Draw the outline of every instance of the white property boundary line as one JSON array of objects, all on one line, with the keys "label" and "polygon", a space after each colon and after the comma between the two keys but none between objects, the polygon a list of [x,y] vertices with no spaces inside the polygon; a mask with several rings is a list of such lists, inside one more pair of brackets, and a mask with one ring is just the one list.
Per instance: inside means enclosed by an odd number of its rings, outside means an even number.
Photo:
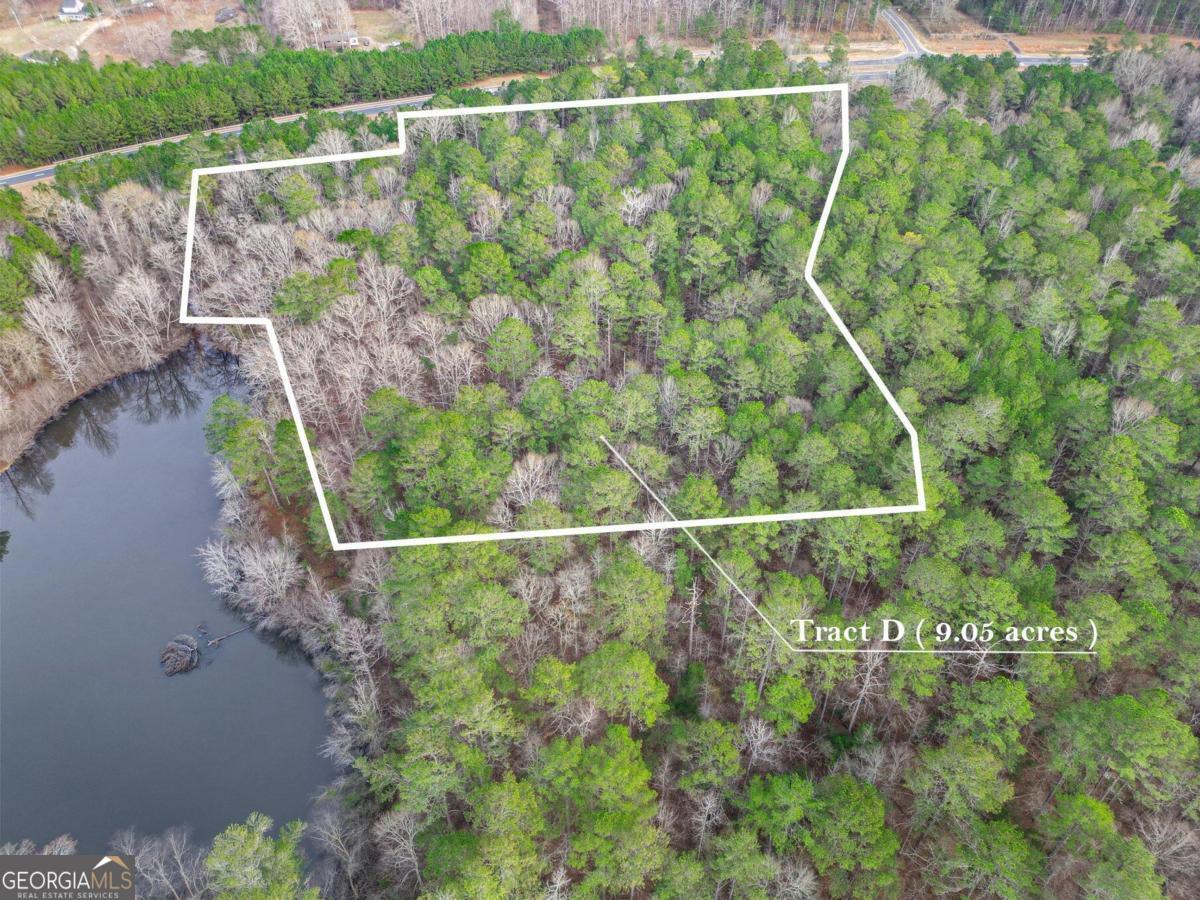
[{"label": "white property boundary line", "polygon": [[[398,147],[380,150],[201,168],[192,171],[188,210],[180,317],[181,324],[250,325],[265,327],[280,374],[333,551],[337,551],[672,529],[678,528],[790,652],[828,654],[882,653],[919,654],[985,654],[1095,656],[1095,650],[1056,650],[861,648],[795,647],[689,530],[696,527],[915,513],[927,511],[918,438],[916,430],[814,278],[815,261],[849,153],[848,84],[836,84],[674,94],[638,97],[407,111],[398,112]],[[200,176],[405,155],[407,148],[404,120],[502,113],[516,113],[701,100],[780,96],[832,92],[840,94],[842,148],[805,265],[805,280],[908,434],[912,451],[917,502],[909,505],[680,520],[642,477],[602,434],[599,439],[669,517],[667,521],[387,540],[347,542],[338,539],[272,320],[264,317],[217,317],[188,315],[188,307],[199,180]]]},{"label": "white property boundary line", "polygon": [[[643,531],[697,527],[887,515],[923,512],[927,508],[917,432],[813,276],[815,261],[849,153],[849,85],[842,83],[570,101],[406,111],[398,112],[398,147],[379,150],[197,168],[191,174],[180,308],[180,324],[260,326],[266,329],[270,347],[278,365],[283,385],[332,549],[337,551]],[[841,103],[841,151],[803,272],[807,283],[908,434],[912,453],[917,503],[906,505],[693,519],[533,530],[363,541],[342,541],[338,538],[272,319],[263,317],[192,316],[188,313],[199,181],[202,176],[399,156],[406,152],[405,120],[666,103],[671,102],[782,96],[838,92]]]}]

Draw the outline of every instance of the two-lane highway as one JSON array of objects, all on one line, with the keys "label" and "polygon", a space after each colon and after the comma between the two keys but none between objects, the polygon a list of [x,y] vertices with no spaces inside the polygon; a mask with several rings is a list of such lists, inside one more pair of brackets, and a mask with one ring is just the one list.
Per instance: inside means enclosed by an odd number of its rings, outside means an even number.
[{"label": "two-lane highway", "polygon": [[[880,12],[881,19],[896,33],[905,51],[895,56],[877,59],[850,60],[851,79],[863,83],[889,81],[897,67],[907,61],[935,53],[923,45],[916,31],[903,15],[889,7]],[[423,105],[432,98],[431,93],[387,100],[369,101],[329,108],[321,111],[339,113],[357,113],[370,116],[382,115],[402,107]],[[14,186],[54,178],[58,163],[0,175],[0,187]],[[63,162],[80,162],[106,154],[131,155],[143,147],[182,141],[190,136],[185,134],[172,136],[74,158]],[[1067,62],[1075,66],[1087,65],[1088,59],[1084,56],[1023,55],[1018,50],[1016,57],[1019,65],[1026,66]],[[204,135],[235,135],[241,132],[245,122],[199,132]],[[283,123],[295,120],[316,110],[276,117],[272,121]],[[1009,41],[1014,50],[1019,49]]]},{"label": "two-lane highway", "polygon": [[893,9],[886,8],[881,11],[880,16],[883,20],[896,34],[905,48],[905,53],[902,57],[913,58],[933,54],[921,42],[915,31],[905,19]]},{"label": "two-lane highway", "polygon": [[[904,57],[895,57],[891,59],[914,58],[930,55],[937,55],[937,51],[931,50],[923,45],[916,31],[906,18],[894,8],[888,8],[881,11],[880,15],[882,19],[895,33],[905,47]],[[1073,66],[1083,66],[1089,63],[1088,56],[1047,54],[1035,55],[1024,54],[1010,38],[1006,42],[1016,57],[1019,66],[1023,67],[1037,65],[1067,63]]]},{"label": "two-lane highway", "polygon": [[[11,186],[53,178],[58,165],[84,161],[108,154],[130,155],[145,147],[184,141],[191,134],[176,135],[81,156],[35,168],[0,176],[0,187]],[[432,99],[433,94],[423,94],[388,100],[374,100],[328,108],[319,111],[337,113],[357,113],[370,116],[378,116],[403,107],[422,105]],[[196,133],[203,135],[238,135],[247,123],[238,123]],[[318,110],[273,117],[272,122],[283,123],[293,121]]]}]

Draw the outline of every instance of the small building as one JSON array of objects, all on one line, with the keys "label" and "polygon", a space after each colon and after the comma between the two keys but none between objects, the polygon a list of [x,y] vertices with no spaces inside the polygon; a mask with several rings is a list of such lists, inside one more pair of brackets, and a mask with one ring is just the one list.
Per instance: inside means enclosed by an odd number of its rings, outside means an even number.
[{"label": "small building", "polygon": [[239,9],[232,6],[220,8],[215,17],[215,23],[220,24],[228,22],[236,18],[239,14]]},{"label": "small building", "polygon": [[329,33],[322,36],[319,41],[319,45],[321,49],[330,50],[342,50],[353,47],[359,46],[360,40],[356,32],[350,31],[351,32]]},{"label": "small building", "polygon": [[91,13],[86,3],[82,0],[63,0],[58,16],[61,21],[85,21],[91,17]]}]

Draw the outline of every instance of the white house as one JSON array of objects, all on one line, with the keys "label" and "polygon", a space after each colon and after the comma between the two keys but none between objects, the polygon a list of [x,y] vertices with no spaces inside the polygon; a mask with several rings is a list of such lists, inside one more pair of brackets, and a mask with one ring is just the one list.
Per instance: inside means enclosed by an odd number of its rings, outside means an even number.
[{"label": "white house", "polygon": [[63,0],[58,17],[62,21],[83,21],[89,18],[91,14],[88,10],[84,0]]}]

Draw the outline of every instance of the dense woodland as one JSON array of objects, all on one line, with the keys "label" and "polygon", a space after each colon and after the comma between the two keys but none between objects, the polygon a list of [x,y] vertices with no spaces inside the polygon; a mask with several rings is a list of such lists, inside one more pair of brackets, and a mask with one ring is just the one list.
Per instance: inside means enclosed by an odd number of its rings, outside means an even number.
[{"label": "dense woodland", "polygon": [[0,163],[39,163],[218,126],[360,101],[431,92],[501,73],[559,69],[592,58],[603,41],[599,31],[578,28],[557,36],[525,31],[503,20],[495,30],[450,36],[429,42],[421,49],[397,48],[377,52],[336,54],[274,47],[198,64],[141,66],[131,62],[95,65],[87,57],[74,62],[58,55],[48,63],[28,63],[0,54]]},{"label": "dense woodland", "polygon": [[[787,653],[685,540],[667,535],[421,549],[324,563],[293,430],[269,411],[219,404],[209,431],[237,482],[284,504],[311,565],[339,565],[363,624],[344,678],[348,702],[330,748],[354,766],[345,788],[358,799],[344,827],[367,844],[342,859],[358,890],[457,896],[613,895],[646,889],[662,897],[922,895],[1186,897],[1195,890],[1197,477],[1196,168],[1175,143],[1195,85],[1192,50],[1144,62],[1163,78],[1126,80],[1137,53],[1099,61],[1112,73],[1046,68],[1020,73],[1007,61],[933,60],[853,99],[855,147],[817,275],[914,416],[925,442],[930,514],[813,526],[707,529],[700,539],[773,618],[850,622],[872,616],[1049,625],[1097,622],[1102,636],[1095,660],[1007,655],[800,657]],[[775,102],[768,111],[648,109],[594,129],[568,118],[423,136],[416,160],[278,181],[266,198],[258,181],[212,184],[213,232],[221,210],[249,202],[277,225],[276,248],[294,218],[311,259],[267,294],[230,290],[230,302],[269,303],[339,376],[325,378],[324,402],[362,418],[311,422],[318,435],[343,430],[364,453],[352,464],[343,523],[380,511],[399,529],[478,528],[497,484],[514,492],[517,521],[570,522],[579,502],[607,504],[628,494],[589,429],[635,444],[675,506],[700,509],[870,481],[884,424],[845,353],[807,318],[813,305],[794,276],[828,157],[829,120],[818,103]],[[648,92],[819,78],[817,71],[788,72],[778,53],[733,42],[716,66],[645,54],[632,66],[517,88],[512,97],[577,96],[597,77]],[[607,338],[651,373],[633,302],[647,298],[665,310],[652,355],[663,366],[639,427],[625,425],[643,377],[621,369],[615,385],[583,375],[613,371]],[[748,330],[778,320],[798,343],[796,380],[739,394],[732,376],[771,344]],[[235,540],[205,548],[210,575],[234,601],[279,618]],[[563,478],[494,466],[506,439],[525,455],[552,451],[558,423]],[[360,374],[345,378],[335,336],[358,321],[364,329]],[[712,422],[694,457],[679,429],[694,409],[715,409]],[[375,312],[385,296],[421,299],[426,317]],[[376,363],[372,335],[419,356]],[[638,217],[638,198],[658,183],[678,188]],[[268,377],[247,340],[241,344],[251,379]],[[708,381],[711,407],[687,394]],[[770,286],[755,307],[755,272]],[[652,256],[648,278],[629,257]],[[445,356],[478,352],[475,366]],[[700,252],[726,261],[706,271]]]},{"label": "dense woodland", "polygon": [[[529,71],[555,71],[596,58],[605,35],[622,42],[638,35],[711,39],[734,26],[754,35],[775,35],[791,46],[794,36],[874,28],[879,5],[871,0],[853,0],[843,3],[749,3],[744,0],[668,3],[561,0],[553,5],[555,21],[569,29],[558,35],[522,30],[509,14],[508,2],[456,10],[444,4],[411,4],[412,32],[424,45],[337,54],[316,50],[325,35],[349,29],[349,10],[343,0],[312,0],[306,6],[290,2],[264,6],[261,25],[174,33],[170,51],[181,64],[96,63],[85,56],[74,62],[59,54],[33,62],[0,53],[0,163],[38,164],[205,129],[343,104],[442,90],[493,75]],[[1017,4],[999,0],[990,6],[967,9],[1002,30],[1093,29],[1200,33],[1200,8],[1190,0],[1142,5]],[[936,27],[953,7],[942,0],[906,4]],[[456,32],[496,23],[491,30]]]},{"label": "dense woodland", "polygon": [[[1034,0],[965,0],[961,5],[964,10],[991,23],[996,29],[1016,31],[1085,30],[1119,31],[1127,29],[1143,32],[1153,31],[1194,36],[1200,35],[1200,5],[1193,0],[1156,0],[1152,2],[1131,2],[1108,0],[1104,2],[1066,2]],[[914,4],[914,9],[927,4],[936,7],[941,0]]]},{"label": "dense woodland", "polygon": [[[276,316],[290,376],[326,464],[343,538],[426,536],[432,515],[522,529],[644,520],[639,484],[596,439],[610,438],[656,488],[679,483],[671,505],[683,518],[912,503],[915,493],[908,441],[884,402],[803,285],[803,270],[834,159],[821,145],[840,136],[839,94],[826,92],[786,102],[763,99],[712,104],[647,104],[604,114],[565,111],[514,122],[499,116],[409,124],[410,156],[359,166],[302,167],[224,176],[202,186],[210,200],[199,220],[191,297],[202,315]],[[554,87],[527,86],[525,97],[593,93],[593,77],[579,70]],[[256,380],[274,382],[273,361],[266,355],[252,365]],[[782,57],[774,50],[774,74],[787,73]]]},{"label": "dense woodland", "polygon": [[[297,441],[259,332],[221,328],[212,339],[240,354],[252,397],[216,403],[207,430],[224,507],[220,535],[200,551],[209,581],[249,618],[300,641],[329,677],[332,723],[327,752],[347,765],[346,777],[309,823],[324,860],[309,874],[299,865],[299,829],[255,818],[226,832],[206,855],[174,834],[117,841],[146,859],[146,896],[295,896],[370,897],[1193,897],[1200,891],[1198,517],[1200,442],[1200,167],[1190,145],[1200,138],[1200,53],[1186,49],[1098,54],[1094,69],[1016,68],[1013,59],[926,59],[851,97],[852,150],[815,274],[919,429],[930,512],[899,517],[700,530],[696,536],[772,619],[851,623],[883,617],[1048,626],[1098,623],[1097,657],[1018,656],[974,643],[947,643],[963,655],[792,655],[684,536],[666,533],[328,554]],[[662,104],[593,121],[573,114],[424,130],[409,156],[213,180],[204,184],[198,302],[214,308],[272,309],[298,362],[292,380],[326,416],[309,421],[342,526],[398,534],[555,522],[654,510],[597,443],[599,433],[627,448],[676,512],[802,502],[904,488],[893,423],[799,278],[837,147],[837,108],[808,97],[758,103]],[[64,248],[36,262],[113,276],[88,228],[101,228],[124,266],[143,258],[172,304],[168,233],[178,222],[179,195],[106,183],[116,170],[96,166],[26,204],[12,207],[6,231],[27,242],[34,225]],[[632,61],[512,86],[509,101],[821,82],[822,73],[730,35],[717,61],[640,51]],[[345,132],[291,127],[247,139],[258,157],[309,143],[368,150],[382,139],[354,121]],[[127,171],[154,185],[183,161],[151,153]],[[64,377],[36,343],[30,366]]]},{"label": "dense woodland", "polygon": [[563,25],[589,25],[600,28],[613,37],[624,39],[653,34],[664,36],[714,38],[728,28],[739,27],[755,34],[778,33],[785,36],[793,30],[808,33],[827,33],[837,30],[864,30],[872,26],[880,5],[876,0],[842,0],[838,2],[798,2],[734,0],[616,0],[609,2],[594,0],[554,0],[554,6]]}]

